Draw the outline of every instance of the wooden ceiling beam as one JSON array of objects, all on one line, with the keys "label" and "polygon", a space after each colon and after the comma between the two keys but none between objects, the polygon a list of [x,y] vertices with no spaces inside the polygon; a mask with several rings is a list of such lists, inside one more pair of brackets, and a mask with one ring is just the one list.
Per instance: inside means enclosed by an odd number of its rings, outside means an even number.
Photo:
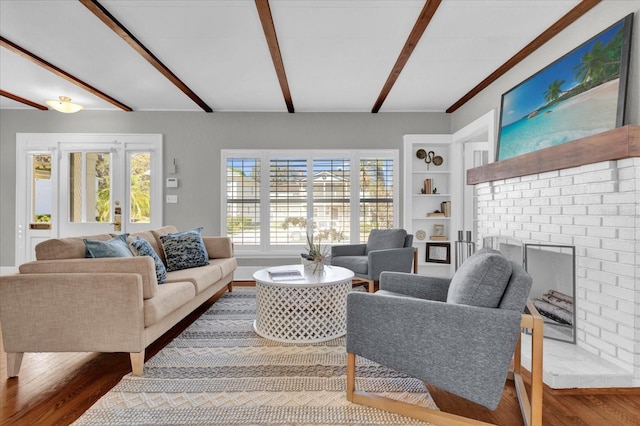
[{"label": "wooden ceiling beam", "polygon": [[3,90],[0,90],[0,95],[13,100],[27,105],[40,110],[48,110],[48,107],[29,100],[21,97],[19,96]]},{"label": "wooden ceiling beam", "polygon": [[197,104],[206,112],[213,112],[213,109],[210,107],[198,96],[163,63],[145,46],[122,24],[96,0],[79,0],[82,4],[94,14],[100,20],[119,36],[154,67],[184,93]]},{"label": "wooden ceiling beam", "polygon": [[56,66],[10,41],[1,36],[0,37],[0,46],[1,46],[19,55],[41,67],[76,85],[94,95],[101,98],[106,101],[123,110],[129,112],[133,110],[126,105],[76,77]]},{"label": "wooden ceiling beam", "polygon": [[256,6],[271,56],[284,99],[289,113],[295,113],[284,65],[270,8],[268,0],[255,0]]},{"label": "wooden ceiling beam", "polygon": [[413,51],[418,43],[431,20],[435,14],[442,0],[426,0],[422,10],[419,15],[417,20],[401,52],[388,77],[386,82],[377,99],[372,109],[371,113],[377,113],[380,109],[398,78],[401,72],[408,61]]},{"label": "wooden ceiling beam", "polygon": [[458,109],[520,62],[574,22],[599,3],[602,0],[582,0],[582,1],[523,48],[502,65],[446,110],[446,113],[452,113]]}]

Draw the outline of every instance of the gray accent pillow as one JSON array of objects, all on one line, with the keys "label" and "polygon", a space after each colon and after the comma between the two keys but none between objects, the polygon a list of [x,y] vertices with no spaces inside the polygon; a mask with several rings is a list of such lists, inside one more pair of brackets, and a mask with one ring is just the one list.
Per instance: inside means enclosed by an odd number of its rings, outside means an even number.
[{"label": "gray accent pillow", "polygon": [[149,242],[137,236],[134,241],[131,242],[131,246],[132,250],[137,256],[149,256],[153,258],[155,265],[155,270],[158,284],[162,284],[166,279],[166,275],[167,273],[166,268],[162,261]]},{"label": "gray accent pillow", "polygon": [[86,252],[85,257],[92,258],[123,257],[133,257],[133,255],[129,248],[127,241],[128,233],[127,233],[116,236],[116,237],[106,241],[102,241],[83,239],[85,244]]},{"label": "gray accent pillow", "polygon": [[461,304],[474,306],[494,308],[498,307],[512,273],[511,263],[497,250],[484,248],[468,258],[457,271],[451,281],[447,297],[447,303]]},{"label": "gray accent pillow", "polygon": [[191,230],[166,234],[159,237],[165,254],[167,272],[208,265],[209,263],[209,256],[201,236],[202,227]]},{"label": "gray accent pillow", "polygon": [[404,247],[405,239],[407,232],[403,229],[375,229],[370,232],[367,243],[366,250],[366,254],[370,251],[387,249],[400,248]]}]

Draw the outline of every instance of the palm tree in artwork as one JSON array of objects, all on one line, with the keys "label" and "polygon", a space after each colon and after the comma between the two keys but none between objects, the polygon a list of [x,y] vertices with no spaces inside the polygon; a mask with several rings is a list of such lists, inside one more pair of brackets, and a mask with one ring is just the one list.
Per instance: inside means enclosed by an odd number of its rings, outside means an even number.
[{"label": "palm tree in artwork", "polygon": [[554,80],[548,87],[544,95],[546,102],[550,103],[554,101],[559,98],[563,91],[561,87],[565,82],[565,80],[554,79]]},{"label": "palm tree in artwork", "polygon": [[575,76],[581,83],[592,82],[596,82],[602,79],[605,73],[605,66],[608,65],[607,56],[607,50],[599,40],[588,53],[587,51],[581,58],[581,62],[572,69],[576,72]]}]

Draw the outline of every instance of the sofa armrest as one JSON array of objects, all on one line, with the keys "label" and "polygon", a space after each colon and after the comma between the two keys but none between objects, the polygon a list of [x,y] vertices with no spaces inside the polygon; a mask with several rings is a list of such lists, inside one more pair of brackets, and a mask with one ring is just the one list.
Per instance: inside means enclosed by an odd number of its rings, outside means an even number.
[{"label": "sofa armrest", "polygon": [[140,352],[144,350],[144,317],[142,287],[142,280],[139,274],[123,273],[71,273],[67,274],[19,274],[0,277],[0,321],[5,352]]},{"label": "sofa armrest", "polygon": [[230,258],[234,257],[233,244],[231,238],[227,237],[202,237],[204,243],[208,253],[210,259],[223,258]]},{"label": "sofa armrest", "polygon": [[138,274],[141,276],[143,288],[143,298],[148,299],[154,297],[157,291],[157,277],[155,271],[155,265],[153,259],[148,256],[137,256],[133,257],[111,258],[84,258],[52,260],[39,260],[23,264],[18,267],[21,274],[43,274],[60,273],[64,274],[79,273],[129,273]]}]

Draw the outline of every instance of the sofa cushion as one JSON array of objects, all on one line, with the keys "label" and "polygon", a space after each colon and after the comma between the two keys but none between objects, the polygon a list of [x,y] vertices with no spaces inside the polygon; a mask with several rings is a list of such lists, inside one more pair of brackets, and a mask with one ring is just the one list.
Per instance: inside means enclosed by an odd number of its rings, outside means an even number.
[{"label": "sofa cushion", "polygon": [[35,250],[37,260],[75,259],[86,257],[86,247],[84,241],[85,238],[94,241],[106,241],[112,239],[114,235],[106,234],[100,234],[82,237],[54,238],[46,240],[36,245]]},{"label": "sofa cushion", "polygon": [[[159,256],[165,265],[167,265],[165,256],[161,241],[160,240],[160,236],[178,232],[178,229],[173,225],[168,225],[163,227],[155,229],[150,231],[156,241],[157,248],[156,251]],[[143,236],[140,237],[144,238]]]},{"label": "sofa cushion", "polygon": [[374,250],[379,250],[396,248],[400,248],[404,247],[405,239],[408,233],[403,229],[375,229],[370,232],[367,243],[366,252],[367,253]]},{"label": "sofa cushion", "polygon": [[167,269],[168,272],[208,265],[209,263],[209,256],[201,236],[202,227],[191,230],[159,236],[165,254]]},{"label": "sofa cushion", "polygon": [[143,291],[143,299],[152,298],[156,293],[158,287],[153,260],[146,256],[135,256],[126,258],[89,258],[71,259],[39,260],[26,263],[19,266],[19,272],[22,274],[62,274],[85,273],[127,273],[138,274],[142,277]]},{"label": "sofa cushion", "polygon": [[125,233],[117,236],[116,237],[106,241],[93,240],[85,238],[84,242],[86,249],[86,257],[95,258],[118,257],[132,257],[133,255],[127,243],[127,238],[129,234]]},{"label": "sofa cushion", "polygon": [[196,293],[193,285],[188,282],[175,282],[177,283],[166,284],[158,287],[158,292],[154,298],[144,300],[144,317],[145,327],[148,327],[158,322],[168,315],[194,298]]},{"label": "sofa cushion", "polygon": [[210,264],[220,267],[221,271],[222,277],[226,277],[228,275],[233,273],[237,268],[237,261],[235,257],[230,258],[210,259]]},{"label": "sofa cushion", "polygon": [[165,283],[181,282],[186,281],[190,282],[194,287],[197,295],[220,280],[223,276],[220,266],[216,265],[207,265],[205,266],[168,272]]},{"label": "sofa cushion", "polygon": [[156,276],[157,278],[158,284],[162,284],[166,278],[167,271],[165,265],[159,257],[156,252],[148,241],[137,236],[130,244],[133,253],[139,256],[150,256],[154,260]]},{"label": "sofa cushion", "polygon": [[451,303],[493,308],[497,308],[508,284],[512,271],[511,263],[497,250],[484,248],[469,257],[461,266],[452,278],[447,295],[447,303]]},{"label": "sofa cushion", "polygon": [[150,231],[145,231],[137,232],[129,234],[128,240],[129,246],[138,237],[143,240],[147,241],[164,264],[164,261],[160,255],[162,250],[159,242],[156,238],[152,231],[148,230]]}]

